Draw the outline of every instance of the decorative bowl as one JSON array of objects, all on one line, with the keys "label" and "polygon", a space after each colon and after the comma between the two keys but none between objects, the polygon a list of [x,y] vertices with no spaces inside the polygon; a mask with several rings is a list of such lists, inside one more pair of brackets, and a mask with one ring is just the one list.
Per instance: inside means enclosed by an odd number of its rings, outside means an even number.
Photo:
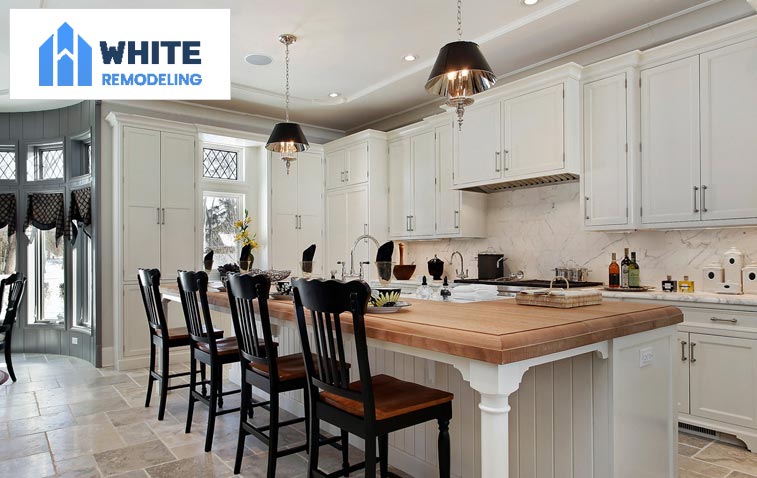
[{"label": "decorative bowl", "polygon": [[264,274],[270,279],[271,283],[275,283],[283,280],[290,276],[292,270],[269,270],[265,271],[260,269],[253,269],[247,274],[254,275]]},{"label": "decorative bowl", "polygon": [[416,266],[415,264],[405,264],[403,265],[395,265],[393,271],[395,278],[399,280],[409,280],[415,272]]}]

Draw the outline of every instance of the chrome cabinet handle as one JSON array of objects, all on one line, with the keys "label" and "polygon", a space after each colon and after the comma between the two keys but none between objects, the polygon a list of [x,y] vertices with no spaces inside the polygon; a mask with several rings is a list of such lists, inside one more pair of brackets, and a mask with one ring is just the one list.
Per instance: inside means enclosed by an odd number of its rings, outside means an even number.
[{"label": "chrome cabinet handle", "polygon": [[698,214],[699,210],[697,207],[697,202],[698,190],[699,190],[698,186],[693,186],[693,193],[694,203],[693,212]]},{"label": "chrome cabinet handle", "polygon": [[161,223],[161,215],[160,208],[156,208],[157,215],[156,224],[160,225]]},{"label": "chrome cabinet handle", "polygon": [[709,319],[714,322],[734,323],[734,324],[738,322],[738,319],[733,318],[727,319],[726,319],[715,317],[714,316]]},{"label": "chrome cabinet handle", "polygon": [[495,172],[499,172],[501,171],[500,164],[500,154],[502,154],[498,151],[496,152],[495,153]]},{"label": "chrome cabinet handle", "polygon": [[585,198],[585,219],[588,220],[590,219],[589,210],[589,199],[590,199],[587,195]]},{"label": "chrome cabinet handle", "polygon": [[162,219],[161,224],[165,225],[166,215],[165,208],[162,208]]},{"label": "chrome cabinet handle", "polygon": [[686,341],[681,341],[681,361],[686,361],[687,359],[687,357],[685,355],[685,350],[687,343]]},{"label": "chrome cabinet handle", "polygon": [[349,170],[345,170],[347,171],[344,171],[345,177],[345,182],[349,182],[350,178],[349,180]]},{"label": "chrome cabinet handle", "polygon": [[368,224],[364,224],[364,234],[368,234]]},{"label": "chrome cabinet handle", "polygon": [[696,345],[697,344],[692,342],[691,344],[690,353],[690,361],[691,363],[695,363],[697,361],[695,357],[694,356],[694,348]]},{"label": "chrome cabinet handle", "polygon": [[410,230],[409,220],[410,222],[410,216],[406,216],[406,231],[409,232]]},{"label": "chrome cabinet handle", "polygon": [[706,192],[708,188],[706,185],[702,185],[702,201],[701,199],[702,207],[702,212],[708,212],[708,210],[706,206]]},{"label": "chrome cabinet handle", "polygon": [[508,171],[509,169],[509,150],[505,149],[504,152],[504,167],[505,171]]},{"label": "chrome cabinet handle", "polygon": [[455,210],[454,213],[454,227],[455,229],[459,229],[460,227],[460,219],[459,221],[460,212],[459,210]]}]

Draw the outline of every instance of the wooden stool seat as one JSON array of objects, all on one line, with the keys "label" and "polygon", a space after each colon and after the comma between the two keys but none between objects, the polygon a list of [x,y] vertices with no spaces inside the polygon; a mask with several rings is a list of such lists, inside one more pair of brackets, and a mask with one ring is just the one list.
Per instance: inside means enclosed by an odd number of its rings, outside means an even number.
[{"label": "wooden stool seat", "polygon": [[[225,337],[227,338],[217,339],[216,342],[217,352],[219,356],[233,354],[238,354],[239,350],[236,337]],[[196,345],[199,349],[207,353],[211,353],[210,344],[201,342]]]},{"label": "wooden stool seat", "polygon": [[[372,377],[376,420],[383,420],[453,401],[453,394],[381,374]],[[358,417],[364,417],[363,403],[325,391],[320,393],[320,397],[326,403]],[[349,389],[359,392],[363,389],[360,380],[350,383]]]},{"label": "wooden stool seat", "polygon": [[[187,327],[177,327],[173,328],[168,328],[168,340],[176,341],[179,340],[189,340],[189,333]],[[225,332],[221,329],[214,328],[213,333],[217,338],[222,338]],[[156,329],[156,336],[162,337],[162,332],[160,329]]]},{"label": "wooden stool seat", "polygon": [[[298,353],[285,356],[281,356],[277,358],[279,380],[283,381],[299,379],[304,379],[306,376],[305,364],[301,353]],[[267,364],[254,363],[250,362],[250,367],[253,371],[267,377],[269,373]],[[350,369],[351,365],[347,362],[345,365],[347,369]],[[317,361],[317,357],[314,355],[312,360]]]}]

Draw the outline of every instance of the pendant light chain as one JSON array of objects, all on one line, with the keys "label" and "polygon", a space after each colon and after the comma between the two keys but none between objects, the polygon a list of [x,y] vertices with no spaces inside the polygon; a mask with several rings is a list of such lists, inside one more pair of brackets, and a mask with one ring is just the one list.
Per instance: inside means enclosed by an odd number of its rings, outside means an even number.
[{"label": "pendant light chain", "polygon": [[462,40],[462,21],[461,6],[462,0],[458,0],[457,3],[457,28],[458,40]]},{"label": "pendant light chain", "polygon": [[289,46],[290,42],[286,41],[285,44],[285,56],[286,72],[285,79],[286,77],[285,110],[285,120],[288,124],[289,120],[289,111],[290,97],[290,93],[289,76],[290,78],[289,69]]}]

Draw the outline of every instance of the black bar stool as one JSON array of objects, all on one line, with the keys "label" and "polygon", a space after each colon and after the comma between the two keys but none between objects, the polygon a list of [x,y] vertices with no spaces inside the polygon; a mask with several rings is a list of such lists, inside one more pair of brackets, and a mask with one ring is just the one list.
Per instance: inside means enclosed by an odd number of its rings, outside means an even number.
[{"label": "black bar stool", "polygon": [[[366,338],[364,314],[371,292],[370,287],[363,281],[348,282],[299,279],[294,281],[294,299],[299,332],[302,343],[307,376],[310,407],[310,434],[309,473],[311,477],[335,477],[338,473],[326,474],[318,469],[318,447],[312,446],[314,434],[319,430],[320,420],[324,421],[365,439],[365,478],[376,478],[376,439],[378,444],[380,471],[381,477],[394,476],[388,472],[388,433],[436,419],[439,427],[438,451],[440,478],[450,478],[450,448],[448,428],[452,415],[453,394],[400,380],[386,375],[371,376]],[[352,325],[360,380],[350,383],[347,371],[342,365],[345,356],[341,314],[351,316],[346,325]],[[312,355],[305,309],[309,309],[316,354]]]},{"label": "black bar stool", "polygon": [[[145,403],[145,407],[149,407],[152,393],[153,384],[156,380],[160,382],[160,400],[158,414],[158,420],[164,420],[165,409],[168,391],[183,388],[189,387],[189,384],[184,384],[169,386],[169,379],[190,375],[191,372],[170,373],[169,353],[171,348],[190,346],[189,333],[185,327],[169,328],[167,324],[159,290],[161,274],[158,269],[139,269],[137,276],[149,326],[150,338],[150,358],[148,382]],[[155,371],[156,351],[158,346],[161,350],[161,373]],[[213,334],[217,337],[223,337],[223,330],[214,329]],[[204,383],[205,371],[204,365],[201,370]]]},{"label": "black bar stool", "polygon": [[[267,477],[275,478],[277,458],[300,452],[308,448],[307,442],[282,449],[278,447],[279,428],[306,421],[306,417],[279,422],[279,395],[285,392],[306,389],[306,379],[305,365],[301,353],[278,357],[277,344],[273,341],[267,302],[271,281],[264,275],[255,276],[234,274],[227,280],[227,289],[233,322],[239,348],[243,382],[239,434],[234,472],[240,473],[246,435],[252,435],[268,445],[269,449],[268,458]],[[343,469],[349,468],[348,457],[348,435],[344,431],[340,436],[326,439],[317,434],[315,440],[320,445],[331,444],[342,451]],[[269,425],[255,427],[248,418],[253,418],[254,409],[260,407],[268,410],[270,414]],[[255,401],[252,397],[252,385],[268,393],[271,398],[267,401]],[[258,304],[259,314],[257,323],[254,304],[255,299]],[[309,407],[306,402],[306,416]]]},{"label": "black bar stool", "polygon": [[[215,330],[213,326],[207,296],[208,278],[206,272],[179,271],[177,280],[190,342],[190,391],[185,432],[190,433],[195,401],[201,401],[209,407],[208,423],[206,432],[205,451],[210,452],[212,445],[216,416],[240,411],[239,407],[218,411],[217,407],[223,407],[222,396],[237,393],[241,390],[222,391],[223,365],[238,362],[239,353],[236,337],[218,338],[213,334],[208,334],[206,330]],[[201,393],[196,390],[196,366],[198,361],[210,367],[210,393],[208,397],[204,389]],[[203,389],[207,382],[202,380]]]},{"label": "black bar stool", "polygon": [[5,296],[5,288],[8,287],[8,301],[6,307],[5,316],[0,328],[0,349],[3,349],[8,373],[13,382],[17,381],[12,362],[11,351],[11,346],[13,327],[15,323],[18,310],[25,289],[26,279],[23,273],[15,272],[0,282],[0,307]]}]

